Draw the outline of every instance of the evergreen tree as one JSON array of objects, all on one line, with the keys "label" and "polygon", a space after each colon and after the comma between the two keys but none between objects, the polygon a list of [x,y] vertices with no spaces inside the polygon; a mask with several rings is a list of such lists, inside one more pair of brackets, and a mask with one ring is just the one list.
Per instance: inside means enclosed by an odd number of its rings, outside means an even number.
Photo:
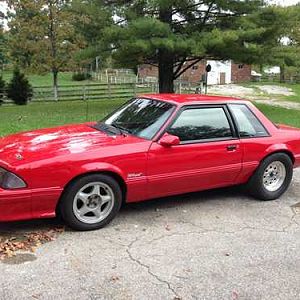
[{"label": "evergreen tree", "polygon": [[124,66],[133,67],[139,64],[148,63],[158,67],[159,77],[159,92],[174,92],[173,81],[195,64],[204,59],[233,60],[243,63],[259,63],[262,57],[267,45],[273,45],[278,38],[279,22],[277,10],[272,6],[265,6],[264,1],[256,0],[245,1],[235,0],[226,1],[222,0],[135,0],[126,1],[116,0],[110,3],[111,8],[113,3],[115,24],[106,30],[106,43],[113,53],[113,57]]},{"label": "evergreen tree", "polygon": [[5,91],[5,85],[6,85],[4,80],[3,79],[1,75],[0,77],[0,106],[3,102],[3,99]]},{"label": "evergreen tree", "polygon": [[7,63],[7,33],[4,32],[2,24],[0,24],[0,68],[3,69],[4,64]]},{"label": "evergreen tree", "polygon": [[264,46],[264,51],[262,52],[261,59],[264,65],[269,65],[273,66],[275,65],[280,67],[280,81],[283,82],[285,81],[285,77],[286,69],[291,67],[294,68],[298,68],[300,65],[300,42],[299,38],[300,26],[300,5],[283,7],[275,7],[272,9],[276,11],[276,24],[274,21],[274,26],[277,26],[276,35],[278,37],[273,39],[273,43],[266,43]]},{"label": "evergreen tree", "polygon": [[[113,24],[112,12],[110,8],[106,6],[104,0],[72,0],[71,10],[74,15],[74,26],[77,33],[79,35],[84,39],[85,43],[84,47],[75,53],[74,58],[77,64],[79,69],[82,67],[86,67],[94,62],[98,68],[100,62],[102,66],[104,62],[110,54],[109,52],[104,52],[100,53],[99,41],[103,40],[104,36],[104,28],[105,28]],[[98,61],[97,65],[95,62],[98,56]],[[101,62],[99,59],[101,55]]]},{"label": "evergreen tree", "polygon": [[28,101],[30,101],[33,95],[33,90],[29,82],[23,73],[22,74],[18,68],[16,68],[13,73],[13,76],[7,87],[7,96],[8,98],[13,100],[15,104],[19,105],[23,105],[27,104]]}]

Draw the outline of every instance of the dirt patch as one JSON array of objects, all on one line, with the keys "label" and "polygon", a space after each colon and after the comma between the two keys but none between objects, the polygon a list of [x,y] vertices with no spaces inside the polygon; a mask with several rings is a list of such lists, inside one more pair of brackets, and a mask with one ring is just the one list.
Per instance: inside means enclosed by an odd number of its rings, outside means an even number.
[{"label": "dirt patch", "polygon": [[259,97],[271,95],[290,96],[295,95],[295,94],[292,90],[292,89],[286,87],[274,85],[256,85],[252,87],[244,87],[240,85],[234,84],[230,84],[226,85],[210,86],[208,89],[210,94],[229,95],[227,96],[245,97],[249,96],[251,97],[255,97],[259,96]]},{"label": "dirt patch", "polygon": [[229,96],[248,99],[249,100],[254,101],[258,103],[266,104],[274,106],[281,107],[288,109],[293,109],[300,110],[300,103],[280,100],[275,96],[290,96],[295,94],[291,89],[286,87],[274,85],[264,85],[260,86],[258,85],[251,87],[244,87],[239,85],[233,84],[228,85],[210,86],[208,90],[210,94]]},{"label": "dirt patch", "polygon": [[263,104],[266,104],[278,107],[282,107],[288,109],[293,109],[300,110],[300,103],[294,102],[284,101],[273,99],[266,99],[262,100],[255,100],[255,102]]},{"label": "dirt patch", "polygon": [[292,89],[285,87],[274,85],[265,85],[261,86],[257,86],[257,88],[268,94],[278,95],[291,96],[295,95],[295,94],[292,90]]},{"label": "dirt patch", "polygon": [[250,95],[254,95],[256,93],[254,88],[243,87],[243,86],[232,84],[228,84],[230,85],[226,85],[210,86],[208,89],[209,93],[212,94],[224,95],[228,96],[243,97]]}]

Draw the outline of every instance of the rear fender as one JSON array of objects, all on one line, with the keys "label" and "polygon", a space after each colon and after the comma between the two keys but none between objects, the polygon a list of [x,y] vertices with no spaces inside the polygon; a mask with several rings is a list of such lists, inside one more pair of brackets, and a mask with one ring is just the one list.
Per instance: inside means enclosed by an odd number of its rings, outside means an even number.
[{"label": "rear fender", "polygon": [[266,149],[265,153],[265,157],[264,158],[272,154],[273,153],[279,152],[283,152],[289,155],[293,162],[294,164],[295,160],[295,157],[294,157],[292,149],[287,145],[285,144],[274,144],[276,145],[272,145]]}]

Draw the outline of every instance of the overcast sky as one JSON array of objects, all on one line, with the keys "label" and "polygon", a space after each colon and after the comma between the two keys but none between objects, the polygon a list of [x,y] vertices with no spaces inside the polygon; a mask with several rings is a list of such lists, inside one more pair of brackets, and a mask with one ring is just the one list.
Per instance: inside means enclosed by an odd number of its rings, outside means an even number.
[{"label": "overcast sky", "polygon": [[268,2],[281,5],[286,6],[292,5],[296,4],[300,2],[299,0],[271,0]]}]

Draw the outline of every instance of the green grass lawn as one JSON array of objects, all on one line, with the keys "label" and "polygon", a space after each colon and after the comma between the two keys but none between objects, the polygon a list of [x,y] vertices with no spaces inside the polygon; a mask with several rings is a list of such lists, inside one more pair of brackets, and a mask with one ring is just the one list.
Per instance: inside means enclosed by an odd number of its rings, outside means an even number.
[{"label": "green grass lawn", "polygon": [[285,85],[288,87],[292,89],[295,94],[296,95],[290,96],[285,96],[284,98],[285,100],[299,102],[300,104],[300,84],[291,84],[289,85]]},{"label": "green grass lawn", "polygon": [[54,102],[36,103],[31,103],[25,106],[5,105],[0,107],[0,136],[2,136],[21,131],[25,131],[45,127],[52,127],[65,124],[100,120],[114,109],[122,104],[126,100],[105,100],[101,101],[91,101],[85,102],[81,101],[63,102],[52,103]]},{"label": "green grass lawn", "polygon": [[283,108],[264,104],[256,104],[257,107],[271,120],[275,123],[280,123],[293,126],[298,127],[300,128],[300,110],[296,110]]},{"label": "green grass lawn", "polygon": [[[2,136],[17,132],[46,127],[52,127],[65,124],[74,123],[79,123],[89,121],[95,121],[99,120],[126,101],[126,100],[100,100],[84,102],[83,101],[65,102],[49,102],[43,103],[39,102],[35,103],[31,103],[26,106],[5,105],[0,107],[0,136]],[[300,128],[300,111],[296,110],[286,109],[263,104],[257,104],[258,107],[273,121],[277,123],[284,123],[290,125],[295,126]]]}]

